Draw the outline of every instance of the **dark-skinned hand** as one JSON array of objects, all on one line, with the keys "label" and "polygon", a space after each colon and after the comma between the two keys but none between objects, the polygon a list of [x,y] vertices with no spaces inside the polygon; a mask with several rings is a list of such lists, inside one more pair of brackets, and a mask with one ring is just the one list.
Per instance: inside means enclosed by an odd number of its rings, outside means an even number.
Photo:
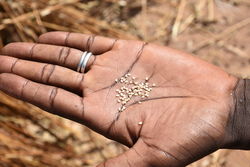
[{"label": "dark-skinned hand", "polygon": [[[103,135],[124,144],[130,148],[127,152],[99,165],[99,167],[182,167],[221,148],[226,148],[234,142],[229,128],[230,116],[235,104],[233,94],[238,79],[230,75],[218,68],[188,54],[162,46],[137,41],[109,39],[105,37],[63,32],[51,32],[43,35],[39,38],[39,43],[10,43],[2,49],[0,59],[0,90],[12,96],[35,105],[51,113],[56,114],[83,124]],[[155,84],[149,96],[138,104],[135,100],[127,106],[125,110],[121,112],[117,111],[120,105],[117,101],[116,92],[123,84],[114,82],[128,73],[137,77],[139,82],[148,77],[150,84]],[[91,51],[95,56],[89,61],[87,70],[84,74],[75,72],[84,51]]]}]

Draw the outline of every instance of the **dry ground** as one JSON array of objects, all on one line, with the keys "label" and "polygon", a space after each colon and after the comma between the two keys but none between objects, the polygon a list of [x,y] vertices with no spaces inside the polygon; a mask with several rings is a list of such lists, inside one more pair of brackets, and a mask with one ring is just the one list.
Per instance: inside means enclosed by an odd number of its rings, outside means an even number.
[{"label": "dry ground", "polygon": [[[0,48],[9,42],[20,41],[34,42],[40,34],[49,31],[60,30],[95,34],[128,39],[139,39],[177,48],[191,53],[222,68],[232,74],[243,77],[250,77],[250,0],[126,0],[83,0],[0,0]],[[48,167],[68,167],[93,166],[99,162],[123,152],[125,148],[114,142],[106,139],[75,123],[45,113],[30,105],[13,99],[0,93],[0,167],[7,167]],[[250,167],[250,152],[221,150],[189,166],[196,167]]]}]

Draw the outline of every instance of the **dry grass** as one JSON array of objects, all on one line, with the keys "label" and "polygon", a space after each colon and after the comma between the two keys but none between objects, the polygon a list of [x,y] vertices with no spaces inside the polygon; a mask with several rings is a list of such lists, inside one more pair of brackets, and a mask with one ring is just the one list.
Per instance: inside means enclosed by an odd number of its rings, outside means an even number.
[{"label": "dry grass", "polygon": [[[173,47],[186,50],[198,54],[202,58],[214,63],[231,72],[241,75],[249,75],[250,72],[245,72],[243,66],[239,68],[233,61],[246,62],[249,58],[245,51],[250,48],[243,39],[235,42],[244,44],[244,49],[230,42],[230,39],[234,39],[234,34],[249,26],[250,22],[250,17],[242,16],[240,20],[230,15],[224,14],[229,21],[222,24],[223,20],[216,11],[223,8],[228,5],[235,6],[244,9],[250,5],[249,0],[218,0],[216,5],[215,0],[181,0],[177,1],[173,0],[166,1],[162,0],[128,0],[127,4],[120,0],[87,0],[85,1],[75,0],[0,0],[0,48],[8,43],[17,41],[32,42],[36,41],[39,35],[46,32],[59,30],[66,31],[97,34],[112,37],[130,39],[140,39],[163,44],[168,44]],[[46,166],[50,167],[69,166],[69,167],[92,166],[108,158],[123,152],[125,148],[94,133],[85,127],[43,112],[37,108],[30,105],[13,99],[1,93],[0,96],[0,166],[9,166],[13,167],[26,166],[31,167]],[[195,164],[192,164],[193,167],[200,166],[208,167],[223,166],[227,166],[228,159],[224,158],[231,152],[225,151],[220,151]],[[215,52],[211,52],[210,48],[219,49]],[[233,65],[229,67],[223,65],[228,63]],[[221,55],[226,53],[227,57]]]}]

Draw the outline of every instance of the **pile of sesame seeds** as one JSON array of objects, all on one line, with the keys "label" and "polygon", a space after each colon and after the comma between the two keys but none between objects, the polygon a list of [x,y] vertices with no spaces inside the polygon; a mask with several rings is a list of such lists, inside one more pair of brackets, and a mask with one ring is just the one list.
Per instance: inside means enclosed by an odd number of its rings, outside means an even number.
[{"label": "pile of sesame seeds", "polygon": [[126,108],[126,106],[131,100],[139,99],[138,102],[140,105],[141,101],[142,101],[150,97],[150,93],[156,85],[154,83],[152,84],[148,83],[149,79],[147,76],[144,80],[140,81],[137,77],[133,76],[129,73],[118,79],[115,80],[116,83],[120,83],[121,85],[120,89],[117,89],[116,91],[117,95],[116,93],[117,102],[122,105],[118,108],[119,113],[125,110]]}]

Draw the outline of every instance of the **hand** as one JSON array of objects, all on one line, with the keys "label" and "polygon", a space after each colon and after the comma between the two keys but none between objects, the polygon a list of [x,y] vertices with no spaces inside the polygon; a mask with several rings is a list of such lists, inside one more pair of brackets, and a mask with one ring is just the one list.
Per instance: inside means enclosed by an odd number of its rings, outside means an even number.
[{"label": "hand", "polygon": [[[184,166],[218,149],[223,148],[229,143],[227,127],[230,113],[234,107],[232,92],[238,80],[216,67],[192,56],[166,47],[145,43],[138,41],[118,40],[97,36],[96,37],[82,34],[59,32],[51,32],[41,36],[39,40],[40,44],[26,43],[12,43],[4,47],[0,59],[0,90],[15,97],[33,104],[47,111],[81,123],[109,138],[131,147],[128,151],[121,155],[98,166],[120,166],[124,167],[128,166],[145,167],[151,166],[162,167],[168,166],[175,167]],[[119,112],[121,105],[117,100],[117,91],[123,86],[129,87],[129,84],[115,82],[126,74],[132,74],[128,78],[136,77],[135,81],[139,83],[145,83],[147,79],[151,89],[147,97],[134,96],[127,102],[123,111]],[[95,56],[88,65],[88,70],[84,75],[75,71],[84,50],[91,51]]]}]

